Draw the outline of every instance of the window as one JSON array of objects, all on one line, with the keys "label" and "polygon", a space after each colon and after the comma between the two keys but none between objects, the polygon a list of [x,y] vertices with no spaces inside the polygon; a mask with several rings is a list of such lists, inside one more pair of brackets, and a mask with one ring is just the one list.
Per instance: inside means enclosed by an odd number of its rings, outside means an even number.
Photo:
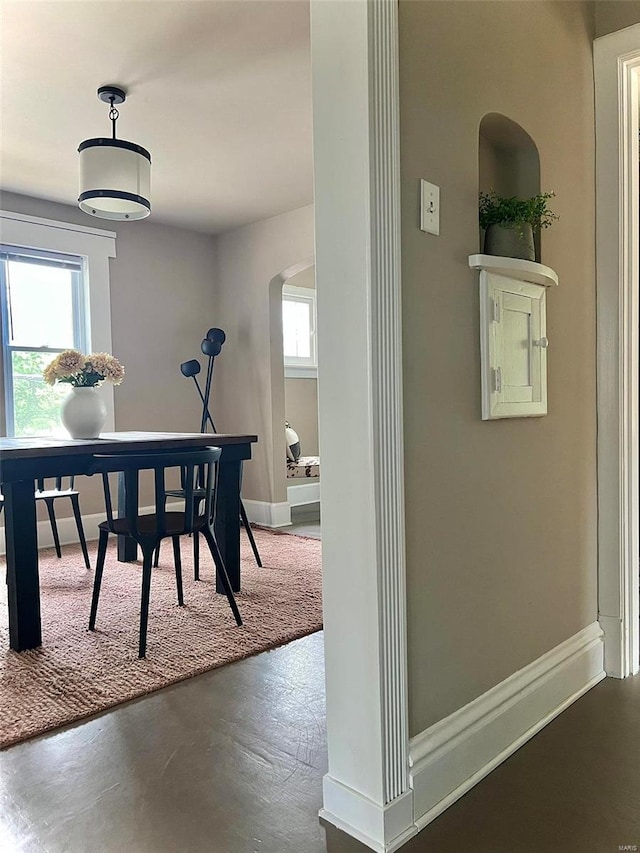
[{"label": "window", "polygon": [[[111,351],[109,283],[109,257],[115,256],[115,233],[91,228],[0,211],[0,330],[2,365],[0,371],[0,430],[9,436],[39,435],[67,435],[59,419],[61,397],[69,391],[69,386],[57,384],[53,387],[45,385],[41,372],[55,354],[67,348],[76,348],[82,351]],[[107,428],[114,429],[112,386],[100,389],[108,411]]]},{"label": "window", "polygon": [[32,435],[63,434],[59,416],[61,398],[68,390],[68,386],[47,387],[42,377],[42,370],[55,354],[67,348],[85,350],[87,334],[84,303],[83,266],[81,258],[0,245],[0,313],[2,329],[5,399],[5,419],[8,434],[17,436]]},{"label": "window", "polygon": [[317,375],[316,318],[316,290],[309,288],[303,288],[285,284],[283,288],[282,305],[283,337],[283,346],[285,373],[286,377],[312,378]]}]

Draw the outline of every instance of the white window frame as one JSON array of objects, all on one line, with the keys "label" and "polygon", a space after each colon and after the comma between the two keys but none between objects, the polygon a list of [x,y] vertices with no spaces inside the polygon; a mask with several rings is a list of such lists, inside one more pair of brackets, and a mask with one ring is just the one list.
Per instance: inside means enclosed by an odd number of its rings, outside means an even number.
[{"label": "white window frame", "polygon": [[310,358],[301,358],[284,355],[284,373],[286,378],[317,378],[317,339],[316,330],[317,326],[316,319],[317,314],[316,303],[316,290],[312,288],[297,287],[293,285],[285,284],[282,290],[282,301],[288,300],[309,303],[311,310],[311,328],[310,332],[311,354]]},{"label": "white window frame", "polygon": [[85,264],[82,258],[65,253],[51,252],[7,245],[0,243],[0,310],[3,339],[2,350],[4,361],[4,411],[6,432],[10,437],[15,435],[15,414],[13,364],[13,354],[17,352],[36,352],[52,358],[68,347],[34,346],[34,342],[11,343],[11,336],[9,326],[10,311],[9,280],[7,264],[16,259],[28,264],[30,257],[34,263],[49,262],[54,269],[66,261],[71,265],[71,296],[73,308],[73,341],[68,344],[86,353],[88,347],[87,340],[88,330],[84,280],[85,274]]},{"label": "white window frame", "polygon": [[[0,210],[0,243],[20,249],[42,250],[58,254],[66,254],[81,258],[84,264],[83,277],[87,324],[85,339],[88,352],[112,352],[109,265],[109,259],[116,256],[115,239],[117,233],[98,229]],[[114,431],[115,425],[113,385],[105,382],[99,390],[107,408],[106,431]]]}]

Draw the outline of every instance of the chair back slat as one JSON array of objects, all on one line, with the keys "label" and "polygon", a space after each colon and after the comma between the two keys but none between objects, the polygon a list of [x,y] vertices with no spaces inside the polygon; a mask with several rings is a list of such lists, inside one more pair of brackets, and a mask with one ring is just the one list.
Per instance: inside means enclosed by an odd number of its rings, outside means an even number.
[{"label": "chair back slat", "polygon": [[[50,478],[55,480],[55,486],[48,491],[62,491],[75,490],[75,476],[57,476],[54,478]],[[46,478],[36,478],[36,490],[40,492],[47,491],[46,484]],[[67,485],[64,484],[66,480]]]},{"label": "chair back slat", "polygon": [[105,509],[107,514],[108,526],[113,527],[114,520],[113,515],[113,508],[109,481],[107,472],[103,472],[102,475],[103,489],[105,501]]},{"label": "chair back slat", "polygon": [[194,482],[196,475],[196,467],[193,465],[185,467],[185,480],[184,489],[185,511],[185,520],[186,532],[193,532],[194,527],[195,515]]},{"label": "chair back slat", "polygon": [[[108,472],[119,472],[124,475],[126,496],[125,516],[129,534],[140,543],[157,542],[167,536],[166,503],[168,492],[166,484],[166,470],[178,467],[184,496],[183,533],[192,532],[204,523],[212,526],[214,518],[214,486],[217,474],[217,466],[221,453],[221,448],[210,447],[202,449],[177,451],[169,454],[95,454],[93,472],[101,471],[105,495],[105,505],[109,529],[116,532],[109,481]],[[139,512],[139,475],[142,470],[154,470],[155,524],[142,527]],[[198,509],[204,500],[204,522]]]},{"label": "chair back slat", "polygon": [[157,466],[154,470],[155,497],[156,515],[156,533],[161,539],[166,535],[166,505],[165,469]]},{"label": "chair back slat", "polygon": [[217,494],[217,484],[218,470],[217,466],[211,466],[207,472],[207,478],[205,486],[206,492],[204,514],[208,524],[213,524],[215,513],[215,502]]}]

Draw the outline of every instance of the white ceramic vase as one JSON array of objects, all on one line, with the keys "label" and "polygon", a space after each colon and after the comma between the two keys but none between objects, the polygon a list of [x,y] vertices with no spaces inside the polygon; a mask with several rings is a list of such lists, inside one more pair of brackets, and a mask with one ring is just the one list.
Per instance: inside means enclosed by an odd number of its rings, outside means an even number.
[{"label": "white ceramic vase", "polygon": [[107,412],[105,404],[98,392],[96,387],[72,387],[70,393],[64,398],[61,408],[61,419],[64,426],[73,439],[87,439],[98,438],[106,420]]}]

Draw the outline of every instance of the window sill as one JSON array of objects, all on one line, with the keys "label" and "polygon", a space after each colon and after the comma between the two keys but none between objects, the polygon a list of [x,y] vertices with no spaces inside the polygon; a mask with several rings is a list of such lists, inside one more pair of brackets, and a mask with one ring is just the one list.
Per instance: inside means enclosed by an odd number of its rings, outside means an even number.
[{"label": "window sill", "polygon": [[301,378],[316,379],[317,377],[317,366],[302,366],[284,365],[284,374],[285,378],[296,378],[303,379]]}]

